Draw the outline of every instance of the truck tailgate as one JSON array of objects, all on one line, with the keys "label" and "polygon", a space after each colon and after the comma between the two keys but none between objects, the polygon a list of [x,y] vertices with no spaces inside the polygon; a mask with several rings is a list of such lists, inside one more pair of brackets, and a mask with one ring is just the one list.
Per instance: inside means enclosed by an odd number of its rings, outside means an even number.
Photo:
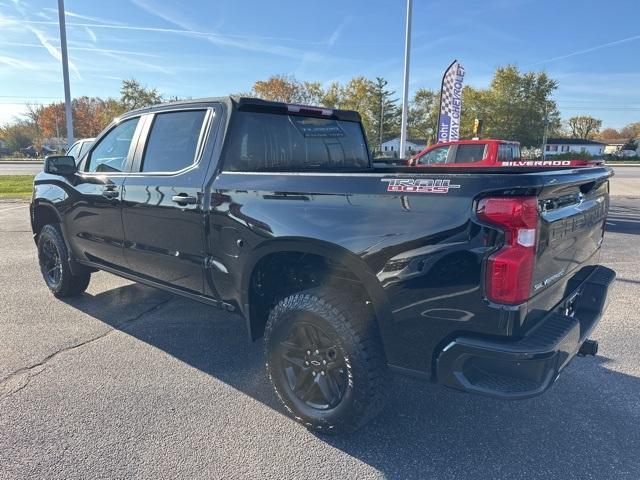
[{"label": "truck tailgate", "polygon": [[535,268],[532,281],[532,294],[535,295],[581,267],[597,261],[596,254],[602,242],[608,206],[608,175],[595,179],[588,178],[574,184],[545,187],[539,196],[540,216],[540,224]]}]

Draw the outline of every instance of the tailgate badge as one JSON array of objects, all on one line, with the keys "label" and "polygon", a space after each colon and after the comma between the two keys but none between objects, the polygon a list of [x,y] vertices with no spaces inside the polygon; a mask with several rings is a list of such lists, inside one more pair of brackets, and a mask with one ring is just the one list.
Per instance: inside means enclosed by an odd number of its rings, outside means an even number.
[{"label": "tailgate badge", "polygon": [[382,178],[381,182],[388,182],[387,189],[388,192],[395,192],[408,193],[412,192],[417,193],[448,193],[450,189],[456,189],[462,186],[455,184],[451,184],[449,179],[413,179],[391,178]]}]

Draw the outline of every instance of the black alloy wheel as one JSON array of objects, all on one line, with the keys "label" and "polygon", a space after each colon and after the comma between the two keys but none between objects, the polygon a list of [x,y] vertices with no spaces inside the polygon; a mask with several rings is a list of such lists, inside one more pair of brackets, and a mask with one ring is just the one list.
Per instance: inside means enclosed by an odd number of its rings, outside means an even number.
[{"label": "black alloy wheel", "polygon": [[344,396],[348,383],[348,379],[344,356],[339,349],[325,332],[317,326],[310,323],[299,322],[291,332],[287,339],[280,343],[282,361],[281,366],[289,387],[298,398],[311,408],[326,410],[336,407]]}]

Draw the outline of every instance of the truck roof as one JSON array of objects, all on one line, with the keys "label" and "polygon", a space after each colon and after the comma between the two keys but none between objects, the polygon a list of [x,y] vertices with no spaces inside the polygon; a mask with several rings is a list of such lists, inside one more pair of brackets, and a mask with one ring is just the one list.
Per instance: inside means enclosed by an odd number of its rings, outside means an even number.
[{"label": "truck roof", "polygon": [[453,141],[437,143],[431,146],[443,146],[455,144],[457,145],[464,144],[485,144],[489,143],[506,144],[520,144],[516,141],[505,140],[501,139],[495,139],[485,138],[483,139],[469,139]]},{"label": "truck roof", "polygon": [[302,114],[355,122],[361,122],[361,117],[358,111],[337,109],[308,105],[270,101],[252,97],[236,96],[225,96],[221,97],[207,97],[169,102],[133,110],[122,115],[121,118],[142,113],[147,113],[169,109],[173,109],[177,106],[191,107],[195,105],[199,105],[213,103],[220,103],[226,106],[229,111],[234,110],[257,111],[268,113],[285,113]]}]

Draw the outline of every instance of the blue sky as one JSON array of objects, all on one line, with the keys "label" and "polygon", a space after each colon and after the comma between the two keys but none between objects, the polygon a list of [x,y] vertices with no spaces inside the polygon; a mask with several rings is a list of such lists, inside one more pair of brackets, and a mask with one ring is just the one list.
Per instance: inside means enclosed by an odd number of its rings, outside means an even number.
[{"label": "blue sky", "polygon": [[[167,95],[198,97],[249,91],[254,81],[275,74],[291,74],[302,80],[343,81],[357,75],[386,77],[399,94],[401,89],[405,0],[354,0],[292,1],[226,0],[204,1],[132,0],[88,1],[66,0],[72,96],[118,96],[121,80],[133,77]],[[438,88],[444,68],[457,57],[467,69],[466,83],[486,88],[496,67],[512,62],[524,70],[545,70],[560,83],[555,98],[565,119],[576,114],[590,114],[604,121],[605,126],[618,127],[640,119],[640,0],[473,0],[414,0],[410,88]],[[0,0],[0,125],[24,110],[23,102],[46,103],[63,99],[56,0]]]}]

